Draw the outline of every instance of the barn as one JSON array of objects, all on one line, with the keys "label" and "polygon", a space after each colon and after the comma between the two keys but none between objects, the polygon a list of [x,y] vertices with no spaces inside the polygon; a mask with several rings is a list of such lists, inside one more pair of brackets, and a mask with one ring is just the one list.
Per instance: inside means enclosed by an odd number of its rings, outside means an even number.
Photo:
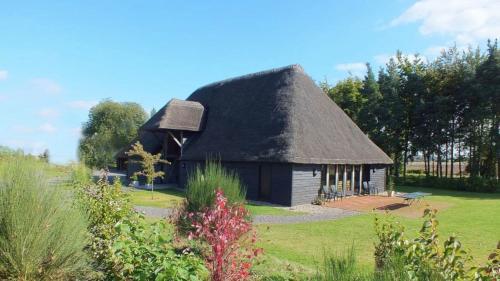
[{"label": "barn", "polygon": [[[189,175],[197,165],[202,165],[208,157],[215,157],[221,160],[223,166],[237,173],[247,189],[247,199],[266,201],[287,206],[309,203],[317,196],[320,190],[334,190],[345,196],[363,193],[365,186],[373,186],[380,190],[385,190],[387,168],[393,161],[363,133],[358,127],[314,82],[298,64],[242,76],[213,83],[199,88],[185,100],[172,99],[143,125],[138,139],[153,153],[162,153],[163,157],[173,164],[157,167],[166,171],[167,176],[163,181],[177,184],[184,188]],[[117,161],[131,173],[137,168],[132,164],[127,164],[123,151],[117,155]]]}]

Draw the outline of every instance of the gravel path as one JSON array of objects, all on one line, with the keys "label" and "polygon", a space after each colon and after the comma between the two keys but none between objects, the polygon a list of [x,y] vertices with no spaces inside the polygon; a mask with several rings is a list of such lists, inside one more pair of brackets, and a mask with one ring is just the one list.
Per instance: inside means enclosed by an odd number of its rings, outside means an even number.
[{"label": "gravel path", "polygon": [[[253,217],[254,224],[286,224],[334,220],[359,214],[359,212],[334,208],[325,207],[310,205],[301,205],[303,206],[288,207],[283,209],[300,212],[305,214],[284,216],[274,215],[257,215]],[[167,217],[172,213],[172,209],[140,206],[135,206],[135,210],[142,213],[146,216],[161,218]]]},{"label": "gravel path", "polygon": [[166,208],[149,207],[143,206],[135,206],[134,209],[139,212],[143,213],[146,216],[160,218],[164,218],[169,217],[173,210],[174,209]]},{"label": "gravel path", "polygon": [[[301,215],[282,216],[266,215],[260,215],[254,216],[253,221],[256,224],[286,224],[297,223],[312,222],[321,221],[334,220],[355,215],[359,214],[359,212],[335,208],[319,207],[320,208],[325,209],[320,211],[316,210],[315,212]],[[303,208],[300,212],[304,212]]]}]

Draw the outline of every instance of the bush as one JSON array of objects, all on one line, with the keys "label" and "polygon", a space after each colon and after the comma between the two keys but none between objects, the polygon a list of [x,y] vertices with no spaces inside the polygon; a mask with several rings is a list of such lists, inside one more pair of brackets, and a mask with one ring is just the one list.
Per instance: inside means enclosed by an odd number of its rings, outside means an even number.
[{"label": "bush", "polygon": [[[411,240],[404,237],[404,229],[396,225],[391,221],[381,221],[377,218],[375,223],[376,231],[379,241],[375,246],[375,256],[377,268],[383,271],[395,264],[399,264],[401,269],[392,272],[405,272],[405,278],[412,280],[440,280],[444,281],[457,280],[497,280],[500,274],[498,258],[494,257],[486,266],[478,268],[472,267],[466,267],[472,258],[462,247],[461,243],[455,236],[451,236],[441,245],[438,239],[437,227],[438,223],[435,210],[426,210],[424,214],[425,220],[417,238]],[[398,267],[392,266],[393,270]]]},{"label": "bush", "polygon": [[49,184],[44,173],[44,164],[36,160],[19,157],[13,157],[0,162],[0,279],[25,280],[65,280],[85,277],[90,272],[89,261],[84,248],[87,242],[86,229],[86,220],[82,213],[72,205],[71,196],[61,188]]},{"label": "bush", "polygon": [[121,185],[119,181],[115,181],[115,184],[111,185],[103,180],[99,180],[96,184],[92,183],[79,183],[75,180],[75,185],[77,196],[77,202],[79,206],[87,215],[89,221],[88,228],[91,237],[88,249],[93,259],[94,267],[105,275],[112,275],[113,262],[110,257],[110,252],[114,239],[117,234],[114,226],[118,223],[125,220],[133,220],[135,213],[126,193],[121,191]]},{"label": "bush", "polygon": [[[254,259],[261,251],[261,249],[254,249],[255,237],[248,237],[252,227],[251,223],[245,219],[249,215],[242,205],[231,205],[224,196],[222,190],[217,190],[215,204],[209,209],[200,214],[196,214],[199,219],[194,221],[193,225],[195,230],[189,234],[189,238],[196,238],[200,239],[208,244],[210,249],[207,259],[207,266],[211,273],[211,281],[229,281],[244,280],[249,277],[251,267]],[[190,216],[196,215],[191,212]]]},{"label": "bush", "polygon": [[242,185],[238,177],[232,172],[226,170],[222,167],[220,162],[207,160],[203,168],[197,167],[194,173],[189,176],[186,195],[187,207],[187,212],[198,212],[202,211],[206,208],[213,206],[215,199],[215,190],[219,188],[223,190],[225,196],[229,203],[243,203],[245,200],[246,191]]},{"label": "bush", "polygon": [[203,261],[192,254],[176,254],[173,249],[171,235],[167,235],[164,223],[149,225],[144,218],[134,211],[127,194],[122,191],[120,180],[115,180],[112,185],[104,180],[100,180],[95,184],[77,184],[79,206],[88,214],[90,223],[88,230],[91,235],[91,242],[88,249],[94,260],[94,267],[101,272],[101,278],[109,280],[198,280],[208,273],[203,265]]},{"label": "bush", "polygon": [[404,269],[404,265],[401,260],[392,259],[382,268],[373,273],[366,273],[358,264],[353,247],[350,247],[345,254],[334,254],[328,253],[324,255],[324,260],[323,267],[317,269],[317,273],[312,280],[323,281],[392,281],[396,280],[401,281],[410,281]]},{"label": "bush", "polygon": [[398,185],[425,187],[440,189],[453,190],[463,191],[478,192],[486,192],[491,193],[495,192],[500,191],[500,181],[494,179],[482,178],[478,177],[466,178],[442,178],[431,176],[421,176],[407,175],[405,179],[401,177],[395,180]]},{"label": "bush", "polygon": [[208,275],[208,271],[204,266],[203,260],[191,253],[185,253],[177,254],[172,247],[172,236],[167,231],[163,222],[157,222],[151,225],[147,224],[142,218],[137,221],[132,221],[126,220],[117,224],[115,228],[117,231],[117,236],[111,248],[111,257],[115,262],[113,266],[113,272],[115,279],[126,280],[176,280],[180,281],[187,280],[194,281],[207,279]]}]

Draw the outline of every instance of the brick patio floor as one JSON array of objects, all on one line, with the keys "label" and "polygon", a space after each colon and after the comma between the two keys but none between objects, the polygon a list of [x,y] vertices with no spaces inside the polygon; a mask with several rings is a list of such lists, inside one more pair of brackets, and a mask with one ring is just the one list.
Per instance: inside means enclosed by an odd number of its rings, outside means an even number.
[{"label": "brick patio floor", "polygon": [[410,205],[405,203],[404,199],[397,197],[366,195],[368,196],[353,196],[340,200],[332,201],[325,203],[325,206],[330,207],[361,212],[370,212],[374,211],[379,212],[387,212],[394,213],[408,217],[418,217],[422,216],[424,210],[427,208],[446,209],[450,205],[444,202],[430,202],[424,199],[417,203]]}]

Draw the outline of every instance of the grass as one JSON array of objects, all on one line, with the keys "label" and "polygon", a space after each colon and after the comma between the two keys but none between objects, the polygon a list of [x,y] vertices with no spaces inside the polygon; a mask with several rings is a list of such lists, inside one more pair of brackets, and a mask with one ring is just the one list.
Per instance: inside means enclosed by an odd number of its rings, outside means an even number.
[{"label": "grass", "polygon": [[[270,260],[293,263],[313,270],[316,264],[321,262],[325,251],[342,252],[353,245],[360,264],[369,271],[373,268],[373,252],[376,239],[373,224],[375,214],[368,213],[356,216],[333,221],[278,225],[261,225],[257,226],[261,246]],[[434,193],[425,200],[448,203],[449,207],[438,214],[440,236],[442,241],[451,234],[456,234],[465,248],[470,250],[475,263],[484,263],[488,255],[494,248],[499,238],[500,228],[500,221],[498,217],[500,210],[500,194],[484,194],[409,187],[399,187],[398,191],[420,191]],[[413,237],[421,226],[422,219],[397,216],[398,220],[405,226],[408,237]]]},{"label": "grass", "polygon": [[[127,189],[133,205],[162,208],[172,208],[177,206],[185,200],[185,193],[182,191],[173,189],[157,190],[153,191],[153,199],[151,195],[152,192],[148,190]],[[284,209],[271,206],[260,205],[248,203],[245,206],[251,215],[271,215],[282,216],[299,215],[304,213],[299,212],[289,211]]]},{"label": "grass", "polygon": [[155,190],[152,192],[149,190],[127,189],[128,194],[129,193],[132,204],[138,206],[144,206],[162,208],[172,208],[177,206],[182,203],[185,199],[184,192],[172,189],[160,190]]}]

